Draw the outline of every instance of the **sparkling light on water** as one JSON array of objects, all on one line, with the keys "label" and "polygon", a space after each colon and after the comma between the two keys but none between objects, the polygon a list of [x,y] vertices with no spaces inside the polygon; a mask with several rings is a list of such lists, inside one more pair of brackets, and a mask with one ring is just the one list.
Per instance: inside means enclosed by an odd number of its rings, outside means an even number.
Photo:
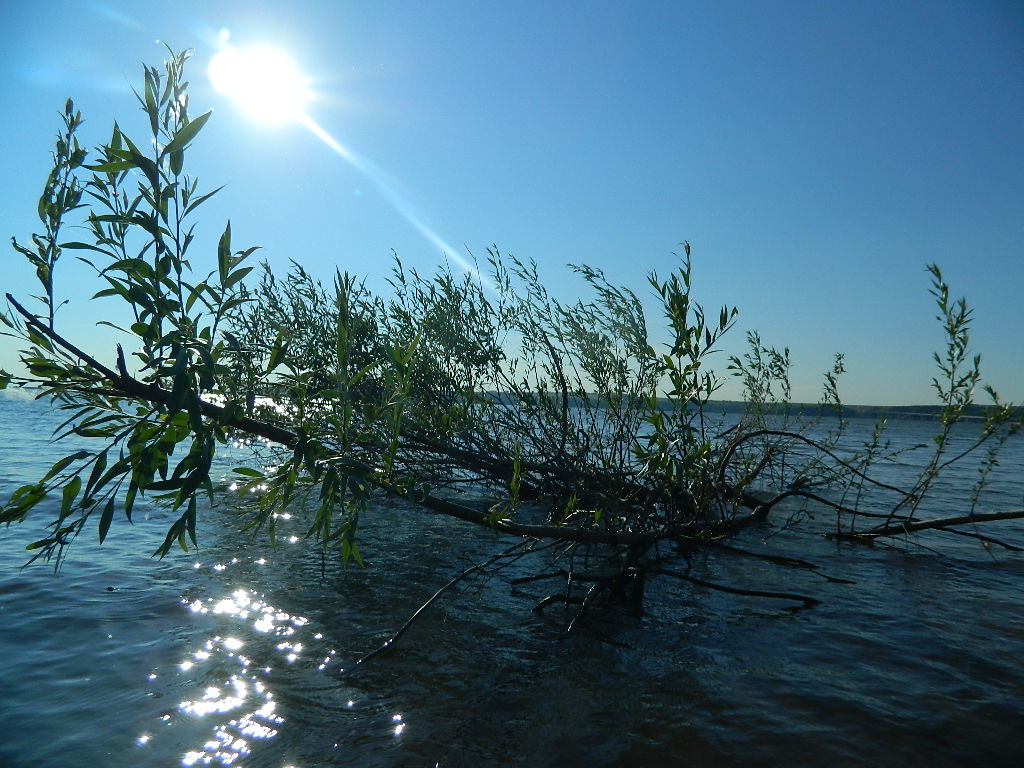
[{"label": "sparkling light on water", "polygon": [[[177,709],[181,714],[195,718],[214,718],[208,737],[202,744],[187,751],[181,758],[181,765],[235,765],[252,751],[252,741],[272,739],[277,736],[284,719],[277,711],[275,699],[265,677],[274,670],[272,665],[264,664],[254,668],[251,656],[239,653],[250,644],[245,638],[245,631],[281,637],[292,637],[309,620],[278,609],[253,590],[237,589],[228,595],[216,598],[181,600],[193,614],[221,617],[232,622],[237,629],[230,634],[213,634],[194,650],[178,665],[179,671],[190,673],[202,687],[196,689],[197,694],[178,703]],[[261,646],[261,653],[274,652],[285,663],[293,663],[301,657],[303,650],[302,642],[280,641],[270,649]],[[211,569],[219,573],[229,566],[220,562]],[[137,739],[140,746],[149,741],[149,734],[144,734]],[[230,671],[217,682],[225,667]]]}]

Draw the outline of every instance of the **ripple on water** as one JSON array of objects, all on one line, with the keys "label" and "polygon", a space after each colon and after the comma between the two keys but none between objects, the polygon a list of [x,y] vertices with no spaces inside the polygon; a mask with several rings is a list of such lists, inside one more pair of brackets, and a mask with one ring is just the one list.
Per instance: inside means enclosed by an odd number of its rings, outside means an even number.
[{"label": "ripple on water", "polygon": [[[202,510],[201,553],[153,561],[148,556],[162,538],[158,510],[129,530],[116,527],[102,549],[82,538],[59,578],[44,567],[17,572],[31,529],[0,530],[0,617],[5,665],[0,665],[0,722],[9,730],[0,741],[0,763],[7,765],[233,765],[260,766],[529,765],[643,766],[675,762],[689,766],[885,766],[1022,765],[1024,613],[1020,597],[1024,565],[1018,554],[987,553],[973,541],[951,541],[948,558],[831,545],[811,537],[753,531],[737,545],[808,559],[857,584],[832,584],[810,574],[733,558],[692,558],[694,572],[707,581],[808,593],[823,601],[811,611],[788,612],[782,604],[715,592],[663,576],[649,581],[646,616],[608,615],[578,636],[565,637],[565,616],[529,614],[528,600],[499,578],[449,591],[403,638],[397,648],[348,679],[333,673],[375,647],[449,577],[489,554],[492,544],[447,521],[429,521],[407,509],[383,507],[369,513],[362,549],[371,567],[346,569],[289,540],[303,532],[301,520],[282,519],[279,547],[239,538],[229,510]],[[0,465],[4,489],[53,462],[51,453]]]}]

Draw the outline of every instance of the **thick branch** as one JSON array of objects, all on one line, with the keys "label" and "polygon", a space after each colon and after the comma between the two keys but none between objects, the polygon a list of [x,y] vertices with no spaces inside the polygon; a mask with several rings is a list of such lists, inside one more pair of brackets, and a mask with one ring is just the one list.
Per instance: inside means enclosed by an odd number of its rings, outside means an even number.
[{"label": "thick branch", "polygon": [[[698,521],[651,531],[614,531],[566,526],[520,524],[505,520],[495,520],[491,515],[431,494],[410,493],[391,483],[376,479],[376,474],[366,467],[365,479],[387,493],[409,500],[433,511],[512,535],[541,539],[551,539],[593,544],[624,545],[649,545],[660,539],[726,535],[748,521],[747,517],[710,523]],[[81,358],[111,381],[113,391],[101,391],[110,396],[135,398],[158,404],[168,404],[172,393],[154,384],[146,384],[124,373],[116,373],[84,353],[57,333],[47,328],[9,296],[13,305],[35,328],[64,349]],[[299,440],[298,433],[261,420],[229,414],[225,408],[196,397],[196,402],[203,415],[219,423],[288,447],[294,447]],[[87,390],[96,393],[95,387]]]},{"label": "thick branch", "polygon": [[[46,326],[19,304],[11,295],[7,293],[7,298],[19,313],[25,317],[28,323],[63,349],[81,359],[111,382],[113,390],[104,390],[93,387],[74,388],[78,391],[89,392],[115,397],[131,397],[162,405],[169,401],[172,393],[154,384],[146,384],[124,372],[118,373],[103,365],[57,333]],[[223,424],[292,448],[298,440],[298,434],[269,423],[246,417],[224,418],[225,408],[196,397],[201,413]]]},{"label": "thick branch", "polygon": [[92,357],[59,335],[22,306],[10,293],[6,293],[6,297],[9,303],[26,319],[27,323],[52,340],[79,359],[83,360],[92,368],[111,380],[116,380],[119,375],[100,363]]}]

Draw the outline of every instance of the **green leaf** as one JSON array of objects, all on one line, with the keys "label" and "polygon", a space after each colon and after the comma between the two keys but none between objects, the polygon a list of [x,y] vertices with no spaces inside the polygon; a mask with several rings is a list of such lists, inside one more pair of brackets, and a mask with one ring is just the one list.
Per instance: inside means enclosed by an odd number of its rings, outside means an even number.
[{"label": "green leaf", "polygon": [[59,248],[90,250],[98,252],[108,256],[112,258],[116,258],[115,254],[108,250],[87,243],[75,241],[71,241],[60,244]]},{"label": "green leaf", "polygon": [[84,450],[80,450],[61,459],[54,463],[50,470],[43,478],[40,482],[44,483],[56,475],[73,462],[79,460],[86,458],[90,456],[90,452]]},{"label": "green leaf", "polygon": [[190,203],[185,210],[184,215],[188,215],[193,210],[222,189],[223,189],[223,185],[216,189],[197,198]]},{"label": "green leaf", "polygon": [[101,545],[105,539],[112,521],[114,509],[114,499],[112,496],[108,501],[103,510],[99,524],[99,540]]},{"label": "green leaf", "polygon": [[248,467],[239,467],[233,469],[233,472],[240,475],[256,478],[264,478],[266,477],[265,473],[259,471]]},{"label": "green leaf", "polygon": [[[189,501],[189,505],[185,516],[188,535],[194,545],[197,545],[196,530],[196,511],[197,507],[196,498],[193,496]],[[182,547],[187,553],[188,549],[187,546]]]},{"label": "green leaf", "polygon": [[352,376],[348,383],[351,388],[365,375],[373,369],[385,362],[381,359],[372,361]]},{"label": "green leaf", "polygon": [[225,290],[244,279],[253,269],[253,267],[244,267],[233,272],[223,281],[222,286]]},{"label": "green leaf", "polygon": [[159,115],[154,92],[155,86],[153,70],[147,67],[145,70],[144,95],[144,110],[148,114],[153,134],[156,135],[158,128],[158,119]]},{"label": "green leaf", "polygon": [[146,176],[153,190],[159,190],[160,186],[159,169],[156,163],[151,159],[136,151],[131,151],[131,158],[134,163]]},{"label": "green leaf", "polygon": [[132,520],[132,512],[134,504],[138,491],[138,485],[133,481],[130,485],[125,498],[124,508],[127,519],[131,522]]},{"label": "green leaf", "polygon": [[[107,464],[107,451],[103,451],[98,455],[86,486],[86,494],[91,495],[97,488],[96,483],[102,475],[106,468]],[[103,436],[107,436],[111,426],[106,429],[100,431],[104,432]]]},{"label": "green leaf", "polygon": [[62,503],[60,513],[61,520],[69,514],[75,498],[81,488],[82,482],[80,477],[76,475],[63,489],[62,494]]},{"label": "green leaf", "polygon": [[131,331],[143,339],[146,339],[152,329],[151,323],[139,322],[131,324]]},{"label": "green leaf", "polygon": [[281,362],[284,358],[286,353],[286,346],[284,342],[284,338],[283,331],[279,331],[275,339],[270,355],[266,371],[268,373],[274,370]]},{"label": "green leaf", "polygon": [[120,271],[135,277],[145,279],[152,279],[154,273],[152,268],[147,262],[142,259],[136,258],[126,258],[115,261],[104,269],[104,273],[112,271]]},{"label": "green leaf", "polygon": [[169,143],[164,148],[161,154],[164,155],[182,150],[191,142],[203,127],[212,114],[212,109],[194,119],[180,129]]},{"label": "green leaf", "polygon": [[343,541],[343,557],[346,562],[350,557],[361,567],[365,567],[359,548],[355,541],[347,539]]},{"label": "green leaf", "polygon": [[136,167],[136,163],[132,160],[126,159],[84,166],[89,170],[99,173],[116,173],[132,169]]},{"label": "green leaf", "polygon": [[231,266],[231,228],[230,221],[228,221],[224,231],[220,238],[218,246],[218,267],[221,284],[227,279]]},{"label": "green leaf", "polygon": [[184,164],[184,152],[179,150],[171,153],[170,156],[170,167],[172,175],[176,177],[180,176],[182,172]]}]

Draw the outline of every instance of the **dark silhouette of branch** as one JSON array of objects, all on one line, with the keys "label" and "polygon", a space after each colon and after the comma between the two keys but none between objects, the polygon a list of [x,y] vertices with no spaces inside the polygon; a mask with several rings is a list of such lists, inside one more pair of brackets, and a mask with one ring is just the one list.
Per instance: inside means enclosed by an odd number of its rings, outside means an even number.
[{"label": "dark silhouette of branch", "polygon": [[719,464],[719,478],[722,485],[726,486],[725,472],[729,461],[740,445],[754,438],[761,436],[773,436],[787,438],[802,442],[823,453],[856,476],[878,487],[896,492],[906,497],[907,492],[897,487],[876,480],[856,468],[816,441],[801,434],[782,430],[762,429],[740,435],[731,442],[724,452]]},{"label": "dark silhouette of branch", "polygon": [[711,542],[712,547],[737,555],[757,559],[788,567],[811,570],[814,574],[823,578],[832,583],[855,584],[856,582],[851,580],[830,576],[819,571],[819,566],[815,564],[801,559],[755,552],[728,545],[720,541]]},{"label": "dark silhouette of branch", "polygon": [[924,530],[937,529],[941,530],[951,527],[986,522],[1024,518],[1024,509],[989,513],[978,513],[925,520],[899,522],[874,528],[870,530],[858,532],[834,532],[826,534],[828,537],[845,540],[869,540],[881,537],[898,536]]},{"label": "dark silhouette of branch", "polygon": [[821,603],[818,599],[793,593],[745,589],[718,584],[700,579],[675,571],[659,568],[652,572],[670,576],[715,590],[739,595],[777,599],[784,599],[802,602],[805,608],[813,607]]},{"label": "dark silhouette of branch", "polygon": [[432,603],[448,590],[472,574],[487,568],[499,560],[509,556],[523,546],[518,544],[513,547],[495,555],[484,562],[470,567],[449,581],[435,592],[427,601],[423,603],[401,627],[381,645],[349,666],[338,671],[338,676],[348,676],[371,660],[382,655],[391,649],[397,641],[415,622]]}]

